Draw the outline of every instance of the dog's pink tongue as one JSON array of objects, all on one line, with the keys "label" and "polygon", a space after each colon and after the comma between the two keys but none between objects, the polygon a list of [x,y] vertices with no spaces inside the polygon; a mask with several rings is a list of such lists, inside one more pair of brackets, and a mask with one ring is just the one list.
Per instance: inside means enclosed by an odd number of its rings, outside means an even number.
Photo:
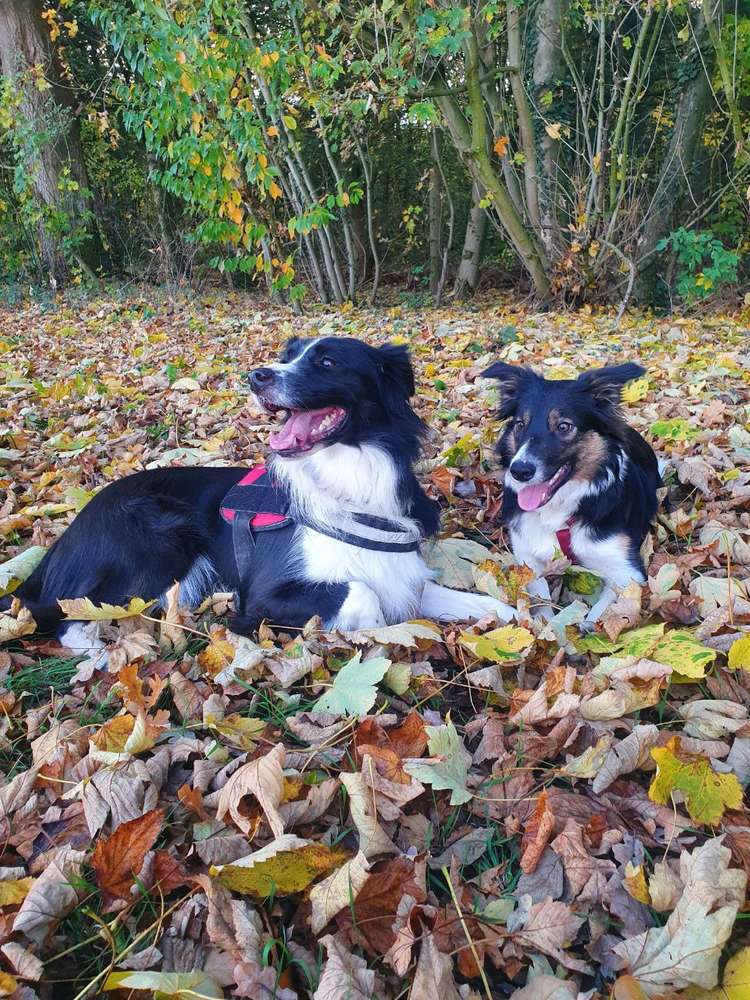
[{"label": "dog's pink tongue", "polygon": [[346,412],[339,407],[326,407],[320,409],[294,412],[278,431],[271,433],[269,440],[271,448],[277,451],[306,451],[331,434],[340,423]]},{"label": "dog's pink tongue", "polygon": [[537,509],[541,506],[549,499],[550,491],[550,481],[522,487],[518,492],[517,497],[518,504],[523,511],[531,511]]},{"label": "dog's pink tongue", "polygon": [[310,437],[313,422],[319,419],[319,411],[302,411],[291,415],[279,430],[270,434],[269,441],[270,447],[277,451],[285,451],[306,445]]}]

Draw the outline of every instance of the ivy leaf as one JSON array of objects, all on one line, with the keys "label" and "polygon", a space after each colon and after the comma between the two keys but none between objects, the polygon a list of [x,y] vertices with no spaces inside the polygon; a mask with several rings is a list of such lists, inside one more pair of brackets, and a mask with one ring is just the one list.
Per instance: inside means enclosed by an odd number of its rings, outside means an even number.
[{"label": "ivy leaf", "polygon": [[360,716],[366,714],[375,702],[376,694],[376,685],[384,676],[391,665],[391,661],[384,657],[377,657],[361,663],[361,652],[358,653],[342,667],[336,675],[332,686],[314,705],[313,710],[317,712],[328,712],[333,714],[352,715]]},{"label": "ivy leaf", "polygon": [[714,826],[719,822],[726,808],[738,809],[742,806],[743,792],[742,787],[734,774],[720,774],[714,771],[708,759],[698,754],[694,754],[681,750],[679,737],[672,737],[665,747],[651,749],[651,755],[657,764],[657,773],[649,789],[649,798],[659,804],[666,804],[671,801],[673,791],[682,792],[688,813],[695,822]]},{"label": "ivy leaf", "polygon": [[405,760],[403,764],[404,770],[419,781],[432,786],[436,790],[451,790],[450,805],[458,805],[468,801],[473,797],[467,786],[468,773],[472,758],[465,748],[452,722],[442,726],[425,728],[428,738],[428,749],[433,758]]}]

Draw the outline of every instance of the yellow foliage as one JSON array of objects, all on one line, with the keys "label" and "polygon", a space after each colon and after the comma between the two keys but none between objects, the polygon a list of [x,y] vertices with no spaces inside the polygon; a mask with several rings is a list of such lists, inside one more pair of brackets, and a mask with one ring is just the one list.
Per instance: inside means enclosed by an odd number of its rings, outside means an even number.
[{"label": "yellow foliage", "polygon": [[714,825],[719,822],[726,808],[738,809],[742,806],[743,792],[742,787],[734,774],[720,774],[714,771],[708,759],[698,754],[692,754],[681,750],[679,737],[672,737],[665,747],[652,749],[651,755],[657,764],[657,773],[649,789],[649,798],[662,805],[670,802],[674,791],[681,791],[689,815],[694,822]]}]

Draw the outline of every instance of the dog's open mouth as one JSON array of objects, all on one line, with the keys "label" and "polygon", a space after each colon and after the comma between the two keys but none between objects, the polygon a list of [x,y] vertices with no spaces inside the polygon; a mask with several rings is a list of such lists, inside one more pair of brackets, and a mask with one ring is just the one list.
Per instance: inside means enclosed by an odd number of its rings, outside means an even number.
[{"label": "dog's open mouth", "polygon": [[344,408],[335,406],[312,410],[292,410],[280,430],[271,433],[269,440],[270,447],[276,452],[285,455],[297,454],[311,450],[315,445],[332,436],[344,423],[348,414]]},{"label": "dog's open mouth", "polygon": [[522,487],[517,493],[517,501],[520,508],[524,511],[533,511],[547,503],[567,479],[571,469],[569,465],[565,463],[548,481]]}]

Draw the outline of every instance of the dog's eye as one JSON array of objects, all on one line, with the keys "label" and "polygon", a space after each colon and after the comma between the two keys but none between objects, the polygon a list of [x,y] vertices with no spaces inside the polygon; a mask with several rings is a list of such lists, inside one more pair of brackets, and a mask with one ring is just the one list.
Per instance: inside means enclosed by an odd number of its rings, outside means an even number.
[{"label": "dog's eye", "polygon": [[557,431],[563,434],[568,434],[573,430],[573,426],[572,422],[568,421],[560,421],[557,426]]},{"label": "dog's eye", "polygon": [[319,365],[324,368],[330,369],[336,367],[336,362],[331,358],[326,356],[319,360]]},{"label": "dog's eye", "polygon": [[523,431],[525,427],[525,421],[522,419],[518,419],[514,421],[514,429],[519,432]]}]

